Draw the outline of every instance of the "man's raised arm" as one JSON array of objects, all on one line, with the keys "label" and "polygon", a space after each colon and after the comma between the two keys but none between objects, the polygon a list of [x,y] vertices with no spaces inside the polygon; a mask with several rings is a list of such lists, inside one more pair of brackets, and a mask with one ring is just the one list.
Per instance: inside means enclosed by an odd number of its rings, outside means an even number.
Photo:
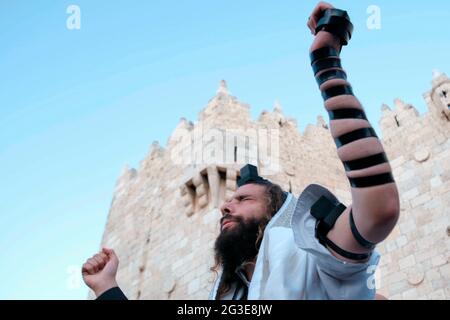
[{"label": "man's raised arm", "polygon": [[324,235],[323,242],[334,255],[341,259],[350,261],[367,260],[368,255],[377,243],[385,239],[393,229],[399,217],[399,197],[397,188],[392,175],[391,168],[381,143],[366,116],[363,107],[354,95],[346,74],[342,67],[339,56],[342,46],[347,44],[351,36],[353,29],[350,19],[345,11],[334,9],[330,4],[322,2],[317,5],[308,21],[308,26],[315,38],[310,50],[312,68],[330,117],[330,130],[337,147],[338,156],[343,163],[351,186],[352,205],[340,214],[331,230],[326,230]]}]

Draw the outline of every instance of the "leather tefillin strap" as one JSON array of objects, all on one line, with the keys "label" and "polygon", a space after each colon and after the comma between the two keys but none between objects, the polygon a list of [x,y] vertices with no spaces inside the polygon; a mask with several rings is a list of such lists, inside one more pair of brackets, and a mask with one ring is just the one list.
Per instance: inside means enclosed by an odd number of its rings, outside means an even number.
[{"label": "leather tefillin strap", "polygon": [[317,75],[320,71],[328,69],[335,68],[342,69],[340,58],[336,57],[330,57],[324,59],[318,60],[312,64],[314,75]]},{"label": "leather tefillin strap", "polygon": [[347,75],[344,70],[335,69],[332,69],[325,71],[315,76],[316,80],[316,81],[319,87],[324,83],[330,80],[336,79],[340,79],[347,80]]},{"label": "leather tefillin strap", "polygon": [[356,178],[349,178],[350,183],[353,188],[364,188],[382,185],[391,183],[395,182],[395,181],[391,172],[386,172],[388,173],[384,173],[376,175]]},{"label": "leather tefillin strap", "polygon": [[328,89],[321,92],[324,101],[325,101],[331,98],[342,95],[354,95],[353,91],[351,86],[347,85],[339,85]]},{"label": "leather tefillin strap", "polygon": [[353,30],[353,25],[347,12],[343,10],[337,9],[327,9],[319,20],[315,30],[317,34],[320,31],[325,31],[329,32],[338,37],[341,41],[341,45],[343,46],[347,45],[352,36]]},{"label": "leather tefillin strap", "polygon": [[351,209],[349,214],[350,218],[350,223],[351,231],[356,241],[363,247],[367,249],[373,250],[375,248],[375,244],[371,242],[370,242],[363,237],[362,236],[357,229],[357,228],[354,221],[353,212]]},{"label": "leather tefillin strap", "polygon": [[316,61],[324,59],[331,57],[339,57],[339,53],[337,52],[335,48],[331,47],[322,47],[310,53],[310,55],[311,65],[315,63]]},{"label": "leather tefillin strap", "polygon": [[[370,176],[352,178],[348,178],[351,186],[355,188],[364,188],[382,185],[395,182],[395,181],[391,172],[384,173]],[[368,168],[388,162],[385,152],[354,160],[342,162],[346,171],[360,170]],[[335,138],[335,142],[338,149],[345,145],[355,141],[371,137],[378,138],[374,129],[370,127],[371,128],[363,128],[352,131]]]},{"label": "leather tefillin strap", "polygon": [[[325,82],[334,79],[347,79],[346,73],[342,69],[341,63],[339,57],[339,53],[335,48],[329,47],[323,47],[310,53],[311,64],[318,84],[320,86]],[[316,34],[321,31],[327,31],[339,38],[342,46],[347,45],[353,33],[353,25],[347,12],[339,9],[328,9],[323,12],[323,16],[319,20],[315,30]],[[344,94],[353,94],[350,87],[338,89],[323,93],[325,100],[337,95]],[[326,71],[322,73],[321,71]]]},{"label": "leather tefillin strap", "polygon": [[[322,195],[312,206],[310,210],[311,215],[316,218],[315,235],[321,244],[326,247],[329,247],[338,254],[346,258],[353,260],[365,260],[370,257],[370,253],[353,253],[343,249],[338,246],[327,237],[327,235],[334,226],[336,221],[346,208],[341,202],[334,202]],[[353,222],[353,226],[359,236],[361,235],[357,232],[356,227]],[[359,242],[360,239],[354,238]],[[360,238],[365,239],[361,236]]]},{"label": "leather tefillin strap", "polygon": [[[322,47],[310,53],[311,64],[317,82],[319,86],[330,80],[337,79],[347,80],[347,76],[341,65],[338,51],[332,47]],[[346,11],[335,9],[329,9],[324,11],[323,15],[319,21],[316,29],[316,33],[322,30],[329,32],[341,39],[341,45],[347,45],[352,36],[353,26]],[[354,160],[343,162],[346,171],[361,170],[388,162],[385,152]],[[349,178],[350,185],[355,188],[365,188],[395,182],[391,172],[381,174],[370,176],[354,178]],[[354,130],[344,134],[334,139],[337,147],[340,148],[355,141],[368,138],[379,138],[372,127],[367,127]],[[359,108],[343,107],[345,108],[328,111],[330,120],[354,119],[367,120],[365,112]],[[351,85],[334,85],[321,92],[322,96],[325,101],[332,98],[344,95],[354,95]]]},{"label": "leather tefillin strap", "polygon": [[385,153],[383,152],[378,154],[354,160],[348,161],[344,161],[343,163],[346,171],[349,171],[365,169],[373,166],[388,162],[388,160]]},{"label": "leather tefillin strap", "polygon": [[342,135],[334,139],[336,144],[337,148],[339,148],[345,145],[358,140],[371,137],[378,138],[375,131],[372,127],[368,127],[370,128],[364,128],[358,129]]},{"label": "leather tefillin strap", "polygon": [[346,108],[348,109],[340,109],[329,111],[328,112],[330,120],[351,119],[358,119],[367,120],[367,118],[363,110],[351,108]]},{"label": "leather tefillin strap", "polygon": [[339,53],[332,47],[324,47],[314,51],[310,53],[311,65],[317,82],[320,88],[323,83],[332,79],[338,79],[338,78],[346,80],[347,78],[346,73],[343,71],[339,57]]}]

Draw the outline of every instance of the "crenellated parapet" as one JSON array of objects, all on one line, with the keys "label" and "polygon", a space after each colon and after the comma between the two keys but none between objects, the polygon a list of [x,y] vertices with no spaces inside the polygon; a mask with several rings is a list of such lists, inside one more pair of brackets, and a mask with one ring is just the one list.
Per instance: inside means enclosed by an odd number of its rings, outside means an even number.
[{"label": "crenellated parapet", "polygon": [[394,100],[394,107],[392,110],[387,104],[383,104],[381,108],[382,114],[379,122],[383,135],[384,136],[388,137],[398,132],[398,128],[403,128],[412,126],[420,120],[420,115],[416,108],[410,104],[406,103],[402,100],[398,98]]},{"label": "crenellated parapet", "polygon": [[445,73],[442,73],[438,71],[433,72],[432,88],[430,91],[426,92],[423,96],[427,104],[428,108],[430,112],[435,118],[440,120],[450,126],[450,80]]},{"label": "crenellated parapet", "polygon": [[244,126],[248,123],[251,122],[250,109],[249,105],[238,101],[236,97],[232,96],[228,90],[225,80],[222,80],[215,96],[209,101],[207,105],[199,114],[198,118],[205,128],[219,128],[240,127]]},{"label": "crenellated parapet", "polygon": [[[307,125],[303,132],[299,131],[296,120],[286,116],[280,103],[275,101],[272,111],[263,111],[256,121],[251,119],[249,105],[240,102],[230,94],[225,81],[222,81],[216,94],[200,113],[196,123],[182,117],[164,147],[155,141],[137,170],[126,166],[118,179],[106,226],[102,244],[114,248],[122,260],[117,279],[130,299],[206,299],[212,284],[213,246],[220,227],[220,205],[234,194],[240,168],[248,162],[257,165],[260,174],[298,196],[308,184],[317,183],[327,187],[347,206],[351,203],[350,189],[326,120],[319,115],[316,123]],[[422,115],[411,105],[397,98],[391,108],[383,104],[380,125],[383,141],[400,191],[402,213],[398,224],[388,239],[377,247],[383,257],[380,264],[381,284],[380,292],[390,298],[448,298],[449,261],[447,244],[450,229],[447,212],[450,205],[450,123],[446,117],[448,79],[444,74],[435,72],[432,89],[424,96],[430,111]]]},{"label": "crenellated parapet", "polygon": [[297,122],[295,119],[286,117],[284,114],[282,106],[278,101],[275,101],[272,112],[265,110],[262,111],[257,121],[257,125],[271,128],[284,129],[292,129],[297,130]]}]

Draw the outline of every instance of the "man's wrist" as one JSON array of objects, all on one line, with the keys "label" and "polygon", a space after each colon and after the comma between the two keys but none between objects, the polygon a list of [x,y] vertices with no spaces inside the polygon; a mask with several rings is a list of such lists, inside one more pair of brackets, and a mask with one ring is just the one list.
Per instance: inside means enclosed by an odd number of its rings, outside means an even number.
[{"label": "man's wrist", "polygon": [[97,287],[93,288],[92,288],[97,298],[104,293],[109,290],[115,287],[118,287],[118,285],[115,279],[112,280],[107,282]]},{"label": "man's wrist", "polygon": [[333,34],[327,31],[323,30],[320,30],[316,35],[312,45],[310,49],[311,52],[322,47],[329,46],[334,47],[339,53],[341,50],[341,43],[339,38]]}]

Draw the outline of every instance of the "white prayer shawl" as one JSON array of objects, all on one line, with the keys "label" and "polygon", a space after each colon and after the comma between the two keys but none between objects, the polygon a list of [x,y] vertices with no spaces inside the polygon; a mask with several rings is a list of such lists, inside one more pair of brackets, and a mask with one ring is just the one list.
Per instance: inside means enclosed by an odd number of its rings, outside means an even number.
[{"label": "white prayer shawl", "polygon": [[[323,195],[330,199],[336,199],[333,194],[326,189],[318,185],[309,185],[297,199],[290,193],[283,205],[267,226],[265,230],[248,293],[248,300],[301,300],[310,299],[319,300],[330,299],[334,300],[349,299],[375,299],[375,282],[374,273],[379,261],[379,255],[375,250],[371,255],[368,261],[363,263],[350,263],[342,261],[333,256],[315,237],[315,228],[316,220],[310,213],[311,206]],[[221,275],[220,273],[210,293],[210,299],[215,299],[220,281]]]}]

